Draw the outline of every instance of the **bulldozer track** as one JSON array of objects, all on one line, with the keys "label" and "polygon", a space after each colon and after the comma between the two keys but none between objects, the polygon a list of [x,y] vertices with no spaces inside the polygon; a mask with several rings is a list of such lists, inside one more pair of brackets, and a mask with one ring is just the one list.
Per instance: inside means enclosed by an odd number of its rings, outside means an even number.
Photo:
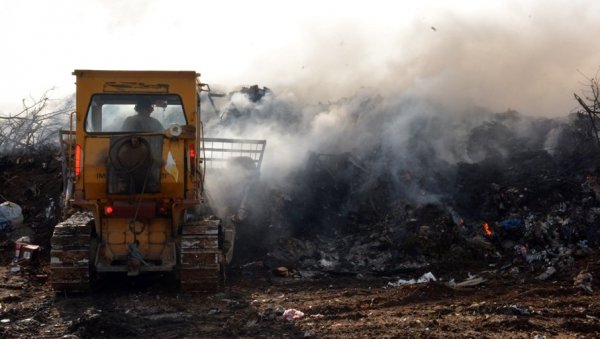
[{"label": "bulldozer track", "polygon": [[68,290],[71,291],[87,291],[90,287],[91,238],[91,233],[92,225],[94,220],[92,214],[88,212],[78,212],[55,226],[51,242],[51,283],[54,289],[58,291]]},{"label": "bulldozer track", "polygon": [[180,268],[179,272],[181,289],[185,291],[213,291],[218,290],[223,280],[223,270],[222,268],[224,260],[221,248],[220,231],[220,220],[206,219],[204,220],[190,221],[185,223],[182,228],[180,248]]}]

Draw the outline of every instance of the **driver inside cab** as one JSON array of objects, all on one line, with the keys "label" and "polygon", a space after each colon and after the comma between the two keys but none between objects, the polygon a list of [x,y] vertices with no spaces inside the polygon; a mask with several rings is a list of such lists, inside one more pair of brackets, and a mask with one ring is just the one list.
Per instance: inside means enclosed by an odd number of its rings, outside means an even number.
[{"label": "driver inside cab", "polygon": [[136,104],[134,108],[137,114],[126,118],[123,124],[122,129],[123,132],[162,132],[164,128],[160,121],[150,116],[150,115],[154,110],[151,100],[147,98],[141,98]]}]

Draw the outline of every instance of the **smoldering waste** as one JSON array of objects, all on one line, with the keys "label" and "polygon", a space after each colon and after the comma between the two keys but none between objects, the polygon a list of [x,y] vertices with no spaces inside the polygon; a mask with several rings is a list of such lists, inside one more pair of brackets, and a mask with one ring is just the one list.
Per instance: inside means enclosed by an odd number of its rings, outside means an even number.
[{"label": "smoldering waste", "polygon": [[[236,114],[244,116],[244,124],[233,127],[222,121],[216,124],[222,132],[231,128],[239,131],[251,130],[253,126],[267,126],[274,135],[283,135],[286,125],[294,125],[298,134],[306,138],[302,148],[289,149],[276,145],[277,150],[291,152],[302,161],[281,180],[275,181],[264,175],[260,193],[250,209],[254,215],[251,223],[239,227],[238,251],[247,262],[261,257],[269,267],[286,266],[300,275],[312,276],[325,273],[357,275],[387,275],[410,270],[424,271],[430,267],[454,268],[463,264],[519,262],[540,273],[571,265],[576,258],[591,253],[600,242],[600,231],[595,225],[600,217],[599,155],[585,117],[577,114],[555,119],[527,117],[515,111],[494,114],[481,112],[446,118],[430,115],[412,115],[406,119],[408,136],[390,138],[384,125],[397,123],[387,107],[381,108],[379,96],[344,99],[338,102],[321,105],[314,115],[307,119],[306,109],[301,113],[286,111],[269,121],[277,101],[268,93],[242,110],[236,107]],[[339,125],[346,130],[312,143],[317,122],[335,110],[344,112],[339,115],[354,122],[350,125]],[[380,138],[374,138],[365,131],[381,126]]]}]

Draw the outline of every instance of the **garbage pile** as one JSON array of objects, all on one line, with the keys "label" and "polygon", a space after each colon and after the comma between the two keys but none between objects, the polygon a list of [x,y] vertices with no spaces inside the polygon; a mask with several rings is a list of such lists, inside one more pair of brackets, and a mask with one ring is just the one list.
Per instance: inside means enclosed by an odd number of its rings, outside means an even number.
[{"label": "garbage pile", "polygon": [[[8,154],[0,157],[0,198],[2,203],[0,219],[0,250],[0,262],[7,263],[12,263],[15,246],[19,239],[28,239],[27,246],[40,246],[47,249],[53,226],[59,218],[61,211],[59,206],[60,194],[62,189],[61,166],[58,151],[48,144],[48,147],[25,154]],[[27,253],[21,251],[21,256]]]},{"label": "garbage pile", "polygon": [[[550,148],[547,139],[529,137],[508,129],[510,122],[522,118],[515,112],[502,113],[492,122],[486,122],[471,131],[468,148],[472,161],[441,165],[424,173],[412,172],[408,178],[400,173],[381,172],[358,154],[310,154],[305,168],[290,177],[293,188],[279,195],[284,197],[280,208],[272,212],[271,227],[284,223],[290,233],[283,236],[277,245],[271,246],[268,257],[274,267],[282,265],[304,275],[314,272],[387,275],[413,269],[425,269],[432,266],[455,267],[464,263],[508,262],[528,265],[540,280],[545,280],[561,269],[573,266],[574,259],[594,253],[600,244],[600,229],[596,226],[600,220],[600,152],[583,126],[582,117],[572,116],[569,121],[537,120],[530,122],[533,129],[544,130],[546,136],[553,130],[558,131]],[[406,188],[417,183],[426,195],[428,184],[451,183],[433,188],[438,200],[424,203],[405,195],[394,178],[403,178]],[[438,181],[431,172],[446,175]]]}]

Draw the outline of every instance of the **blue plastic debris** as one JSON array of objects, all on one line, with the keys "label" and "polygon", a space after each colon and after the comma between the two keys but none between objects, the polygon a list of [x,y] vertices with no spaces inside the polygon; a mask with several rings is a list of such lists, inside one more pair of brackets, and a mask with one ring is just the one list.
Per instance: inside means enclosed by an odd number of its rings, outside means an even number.
[{"label": "blue plastic debris", "polygon": [[507,231],[519,229],[523,225],[523,221],[521,219],[515,218],[510,218],[504,220],[500,222],[500,226],[505,230]]}]

